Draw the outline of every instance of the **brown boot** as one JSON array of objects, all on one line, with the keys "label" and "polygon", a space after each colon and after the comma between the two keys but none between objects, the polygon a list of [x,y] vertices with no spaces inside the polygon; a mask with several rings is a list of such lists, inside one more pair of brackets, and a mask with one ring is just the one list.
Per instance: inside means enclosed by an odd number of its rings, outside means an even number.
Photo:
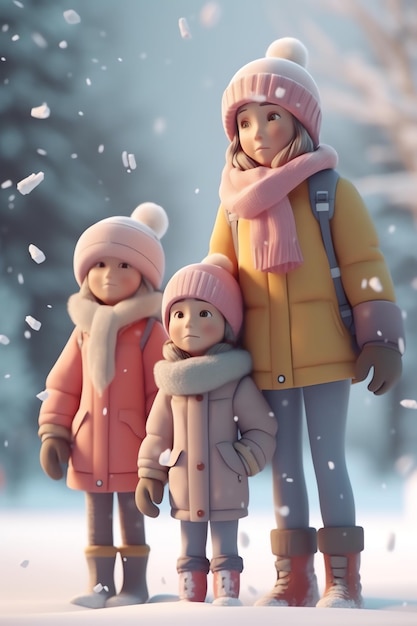
[{"label": "brown boot", "polygon": [[105,606],[108,607],[114,607],[139,604],[145,603],[149,597],[146,579],[148,557],[150,549],[148,545],[134,545],[130,546],[123,546],[118,549],[122,558],[123,578],[123,583],[120,592],[107,600]]},{"label": "brown boot", "polygon": [[325,592],[316,606],[328,608],[362,608],[363,603],[359,570],[360,566],[360,553],[364,547],[364,535],[362,527],[325,527],[318,531],[318,548],[324,555],[326,578]]},{"label": "brown boot", "polygon": [[89,573],[89,593],[84,595],[78,596],[71,600],[72,603],[89,608],[104,608],[108,599],[115,595],[114,572],[115,559],[118,551],[114,546],[99,546],[93,545],[86,548],[85,552]]},{"label": "brown boot", "polygon": [[316,577],[314,570],[314,555],[316,551],[316,531],[313,527],[304,529],[288,529],[271,531],[271,545],[273,554],[277,557],[275,564],[277,572],[277,580],[273,589],[254,604],[257,606],[291,606],[308,607],[315,606],[319,597]]}]

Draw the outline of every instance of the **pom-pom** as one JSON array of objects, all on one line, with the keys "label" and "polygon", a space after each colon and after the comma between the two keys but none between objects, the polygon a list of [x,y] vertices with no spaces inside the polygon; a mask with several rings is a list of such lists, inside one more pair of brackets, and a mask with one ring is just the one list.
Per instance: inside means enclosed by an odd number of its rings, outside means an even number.
[{"label": "pom-pom", "polygon": [[223,254],[219,253],[212,253],[204,258],[204,259],[200,262],[204,264],[215,265],[220,267],[231,273],[233,272],[233,265],[231,261],[228,257]]},{"label": "pom-pom", "polygon": [[308,62],[308,53],[307,49],[302,42],[295,38],[289,37],[285,37],[276,40],[270,44],[266,53],[266,57],[274,57],[286,59],[296,63],[306,69]]},{"label": "pom-pom", "polygon": [[151,202],[145,202],[138,205],[131,214],[131,217],[139,222],[144,224],[152,230],[160,240],[168,230],[169,222],[167,214],[161,205]]}]

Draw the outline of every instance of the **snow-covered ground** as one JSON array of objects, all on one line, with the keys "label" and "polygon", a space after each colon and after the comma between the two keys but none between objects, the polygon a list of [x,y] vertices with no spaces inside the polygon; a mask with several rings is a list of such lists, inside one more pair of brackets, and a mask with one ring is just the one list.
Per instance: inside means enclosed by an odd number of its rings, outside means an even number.
[{"label": "snow-covered ground", "polygon": [[[156,602],[145,605],[112,609],[90,610],[72,605],[68,600],[86,588],[87,574],[83,554],[85,542],[85,524],[82,495],[66,491],[62,483],[54,485],[51,494],[56,494],[56,500],[41,508],[9,507],[1,510],[0,597],[0,624],[9,626],[113,624],[117,623],[159,626],[171,620],[184,626],[194,625],[197,619],[200,626],[212,625],[215,620],[222,624],[229,620],[239,620],[240,626],[251,626],[258,621],[264,626],[283,624],[289,626],[303,624],[326,626],[361,625],[396,626],[417,625],[417,525],[416,510],[407,503],[415,500],[415,493],[404,497],[399,483],[374,485],[369,482],[358,491],[358,522],[365,526],[366,548],[362,556],[362,577],[365,606],[363,610],[343,610],[253,607],[255,600],[271,587],[274,580],[273,558],[269,545],[269,532],[273,525],[272,511],[266,505],[267,476],[252,478],[252,504],[249,516],[240,523],[240,552],[246,565],[241,580],[241,596],[244,606],[222,608],[209,605],[184,605],[180,603]],[[161,599],[177,592],[177,577],[175,566],[179,544],[179,523],[170,518],[166,503],[159,518],[146,520],[147,540],[151,547],[148,571],[148,585],[151,596]],[[319,585],[323,586],[323,571],[321,555],[315,556]],[[62,506],[62,496],[69,495],[72,506]],[[319,516],[312,511],[312,525],[320,526]],[[115,576],[120,582],[120,563]],[[353,471],[354,483],[360,479]]]}]

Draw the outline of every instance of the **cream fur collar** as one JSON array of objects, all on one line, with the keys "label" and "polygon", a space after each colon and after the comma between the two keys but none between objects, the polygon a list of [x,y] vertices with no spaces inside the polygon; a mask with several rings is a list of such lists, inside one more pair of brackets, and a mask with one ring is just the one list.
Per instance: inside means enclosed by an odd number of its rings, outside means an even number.
[{"label": "cream fur collar", "polygon": [[154,368],[154,375],[157,386],[168,395],[190,395],[198,393],[205,393],[216,389],[229,382],[240,379],[244,376],[250,374],[252,367],[251,357],[247,351],[239,349],[234,349],[229,351],[216,354],[189,358],[177,361],[169,361],[165,360],[157,362]]},{"label": "cream fur collar", "polygon": [[141,286],[135,295],[113,306],[99,304],[84,283],[79,292],[70,297],[68,303],[68,312],[71,319],[79,330],[89,335],[89,342],[87,352],[87,367],[93,385],[100,396],[113,379],[115,372],[115,352],[118,332],[124,327],[149,317],[160,318],[162,296],[161,292],[149,292]]}]

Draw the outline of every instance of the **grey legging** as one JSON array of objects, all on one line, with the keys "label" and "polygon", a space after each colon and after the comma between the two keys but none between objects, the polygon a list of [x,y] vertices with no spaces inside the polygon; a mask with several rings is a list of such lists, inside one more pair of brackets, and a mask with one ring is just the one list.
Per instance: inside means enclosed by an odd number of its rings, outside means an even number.
[{"label": "grey legging", "polygon": [[[113,546],[113,493],[86,493],[86,502],[88,533],[88,539],[89,545]],[[119,514],[121,538],[123,545],[145,545],[145,537],[144,518],[137,508],[135,502],[135,494],[130,492],[117,494],[119,509]]]},{"label": "grey legging", "polygon": [[355,505],[350,481],[346,466],[345,453],[345,433],[351,380],[343,380],[335,382],[294,389],[263,392],[278,420],[277,445],[272,462],[274,503],[277,527],[282,529],[289,528],[305,528],[309,526],[309,505],[303,466],[302,426],[303,400],[304,405],[312,459],[317,483],[321,513],[324,526],[355,526]]}]

